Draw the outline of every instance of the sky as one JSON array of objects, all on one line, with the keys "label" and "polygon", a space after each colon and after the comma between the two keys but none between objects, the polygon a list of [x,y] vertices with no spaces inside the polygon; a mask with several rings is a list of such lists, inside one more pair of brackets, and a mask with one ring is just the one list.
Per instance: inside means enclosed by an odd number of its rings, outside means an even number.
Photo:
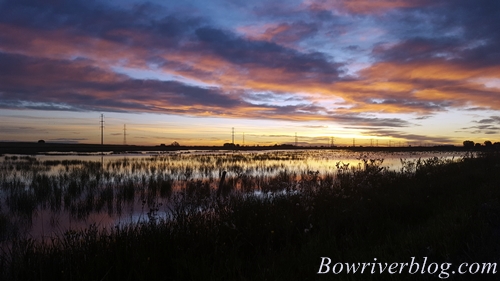
[{"label": "sky", "polygon": [[175,141],[183,145],[220,145],[231,141],[234,127],[234,142],[241,145],[295,144],[306,145],[365,145],[461,145],[464,140],[500,142],[500,1],[488,0],[344,0],[245,1],[241,0],[127,1],[0,0],[0,141],[35,141],[79,143],[101,143],[100,117],[104,116],[104,144],[169,145]]}]

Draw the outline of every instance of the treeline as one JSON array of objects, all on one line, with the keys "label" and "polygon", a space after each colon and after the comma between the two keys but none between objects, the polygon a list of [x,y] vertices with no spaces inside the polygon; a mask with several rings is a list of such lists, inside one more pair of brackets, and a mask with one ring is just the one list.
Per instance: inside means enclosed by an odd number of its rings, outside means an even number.
[{"label": "treeline", "polygon": [[489,140],[485,141],[484,142],[483,144],[479,143],[475,143],[474,141],[467,140],[463,142],[463,146],[466,147],[472,148],[473,147],[488,147],[493,148],[491,147],[500,148],[500,142],[497,142],[493,143],[490,141]]}]

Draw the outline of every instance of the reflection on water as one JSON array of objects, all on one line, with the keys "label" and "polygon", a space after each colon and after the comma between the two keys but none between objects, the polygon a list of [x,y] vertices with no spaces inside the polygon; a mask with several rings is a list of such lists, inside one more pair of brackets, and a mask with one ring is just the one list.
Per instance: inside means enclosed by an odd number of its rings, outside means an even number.
[{"label": "reflection on water", "polygon": [[6,155],[0,159],[0,242],[19,235],[30,235],[38,239],[64,233],[69,229],[82,228],[90,224],[109,227],[132,222],[145,221],[168,217],[170,209],[177,196],[201,199],[212,196],[219,185],[222,172],[227,171],[226,181],[221,185],[231,190],[259,193],[288,191],[312,178],[319,181],[334,178],[340,166],[363,169],[363,160],[384,159],[376,162],[391,170],[399,170],[403,159],[410,160],[435,157],[448,159],[463,157],[459,152],[369,152],[357,153],[339,150],[279,150],[255,152],[201,151],[172,152],[164,154],[155,153],[115,154],[62,155],[58,154],[29,156]]}]

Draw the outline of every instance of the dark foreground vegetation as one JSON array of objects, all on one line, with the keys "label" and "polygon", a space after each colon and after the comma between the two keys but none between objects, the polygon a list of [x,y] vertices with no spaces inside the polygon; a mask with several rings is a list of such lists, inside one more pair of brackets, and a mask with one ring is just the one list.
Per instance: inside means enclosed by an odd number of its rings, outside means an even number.
[{"label": "dark foreground vegetation", "polygon": [[[317,274],[322,257],[330,257],[333,262],[372,262],[375,257],[381,263],[408,262],[414,257],[421,262],[424,256],[431,262],[467,263],[482,262],[500,263],[500,156],[494,152],[457,161],[442,160],[438,158],[406,163],[400,171],[396,172],[382,168],[380,161],[366,159],[364,167],[355,169],[339,164],[335,176],[323,178],[313,171],[294,185],[282,187],[288,192],[263,195],[251,193],[235,192],[227,197],[217,197],[215,192],[181,192],[173,197],[172,216],[166,220],[156,217],[152,211],[149,221],[119,228],[103,229],[93,226],[84,231],[69,231],[49,240],[17,239],[0,254],[0,280],[436,280],[440,280],[437,274],[347,274]],[[448,280],[498,280],[499,274],[451,275]],[[274,184],[284,183],[278,177]]]}]

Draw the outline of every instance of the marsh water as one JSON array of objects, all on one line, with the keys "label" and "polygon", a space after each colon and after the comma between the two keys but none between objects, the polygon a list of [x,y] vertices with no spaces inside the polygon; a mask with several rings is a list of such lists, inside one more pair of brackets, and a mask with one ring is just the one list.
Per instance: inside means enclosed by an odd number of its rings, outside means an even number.
[{"label": "marsh water", "polygon": [[399,170],[406,163],[420,159],[438,158],[458,159],[464,156],[461,152],[355,152],[344,150],[275,150],[242,152],[224,151],[182,151],[165,153],[93,154],[50,154],[29,156],[5,155],[0,157],[0,243],[21,235],[46,240],[72,229],[79,229],[94,224],[100,227],[118,227],[125,224],[168,218],[172,205],[179,197],[210,198],[219,186],[223,172],[227,173],[223,184],[233,192],[260,194],[271,194],[275,192],[288,192],[313,175],[315,180],[334,179],[339,169],[363,169],[367,162],[391,170]]}]

